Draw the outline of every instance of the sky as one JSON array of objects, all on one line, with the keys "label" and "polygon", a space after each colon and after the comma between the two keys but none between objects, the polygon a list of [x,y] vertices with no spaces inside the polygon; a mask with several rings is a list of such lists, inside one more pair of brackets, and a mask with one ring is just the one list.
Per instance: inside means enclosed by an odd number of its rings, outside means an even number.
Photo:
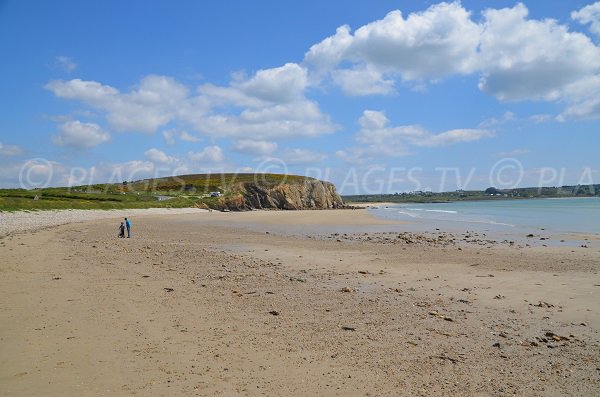
[{"label": "sky", "polygon": [[437,2],[431,1],[225,1],[62,1],[0,0],[0,186],[29,188],[138,180],[149,177],[211,172],[270,172],[306,175],[334,182],[343,194],[373,194],[422,190],[443,191],[600,183],[600,2],[574,0]]}]

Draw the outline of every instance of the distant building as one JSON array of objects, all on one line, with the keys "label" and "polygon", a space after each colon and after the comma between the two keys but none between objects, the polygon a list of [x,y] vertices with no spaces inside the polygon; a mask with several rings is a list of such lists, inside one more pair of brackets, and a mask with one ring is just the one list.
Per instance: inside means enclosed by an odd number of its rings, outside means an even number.
[{"label": "distant building", "polygon": [[210,197],[221,197],[221,192],[217,191],[213,192],[210,192]]}]

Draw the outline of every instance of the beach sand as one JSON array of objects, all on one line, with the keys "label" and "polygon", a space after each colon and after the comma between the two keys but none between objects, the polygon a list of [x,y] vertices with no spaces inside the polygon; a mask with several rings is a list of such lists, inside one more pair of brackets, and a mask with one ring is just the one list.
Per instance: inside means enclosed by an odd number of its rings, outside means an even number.
[{"label": "beach sand", "polygon": [[[158,395],[285,396],[428,396],[440,395],[491,396],[587,396],[600,395],[600,241],[591,239],[588,247],[526,247],[411,234],[402,234],[403,224],[372,218],[366,210],[334,210],[330,211],[259,211],[243,213],[197,212],[164,215],[136,213],[133,217],[133,239],[116,239],[121,213],[82,222],[55,226],[47,219],[41,227],[13,228],[0,241],[0,394],[6,396]],[[12,214],[25,220],[32,214]]]}]

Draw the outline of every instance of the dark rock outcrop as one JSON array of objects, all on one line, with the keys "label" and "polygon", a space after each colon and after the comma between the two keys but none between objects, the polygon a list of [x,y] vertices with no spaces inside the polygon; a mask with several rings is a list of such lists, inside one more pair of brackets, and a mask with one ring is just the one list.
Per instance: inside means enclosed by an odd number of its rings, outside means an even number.
[{"label": "dark rock outcrop", "polygon": [[309,178],[298,181],[267,186],[256,183],[242,183],[232,189],[235,193],[228,197],[224,197],[221,201],[222,207],[231,210],[274,209],[292,210],[313,209],[323,209],[344,208],[345,206],[335,187],[332,183]]}]

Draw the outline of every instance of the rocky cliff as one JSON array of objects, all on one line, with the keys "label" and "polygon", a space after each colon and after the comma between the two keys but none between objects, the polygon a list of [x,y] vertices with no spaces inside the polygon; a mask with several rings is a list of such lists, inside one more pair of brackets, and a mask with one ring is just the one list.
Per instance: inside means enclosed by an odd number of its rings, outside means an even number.
[{"label": "rocky cliff", "polygon": [[344,204],[335,187],[332,183],[305,178],[300,181],[286,182],[268,186],[250,182],[241,183],[231,190],[235,193],[222,198],[220,204],[225,208],[232,210],[273,209],[295,210],[310,209],[322,209],[343,208]]}]

